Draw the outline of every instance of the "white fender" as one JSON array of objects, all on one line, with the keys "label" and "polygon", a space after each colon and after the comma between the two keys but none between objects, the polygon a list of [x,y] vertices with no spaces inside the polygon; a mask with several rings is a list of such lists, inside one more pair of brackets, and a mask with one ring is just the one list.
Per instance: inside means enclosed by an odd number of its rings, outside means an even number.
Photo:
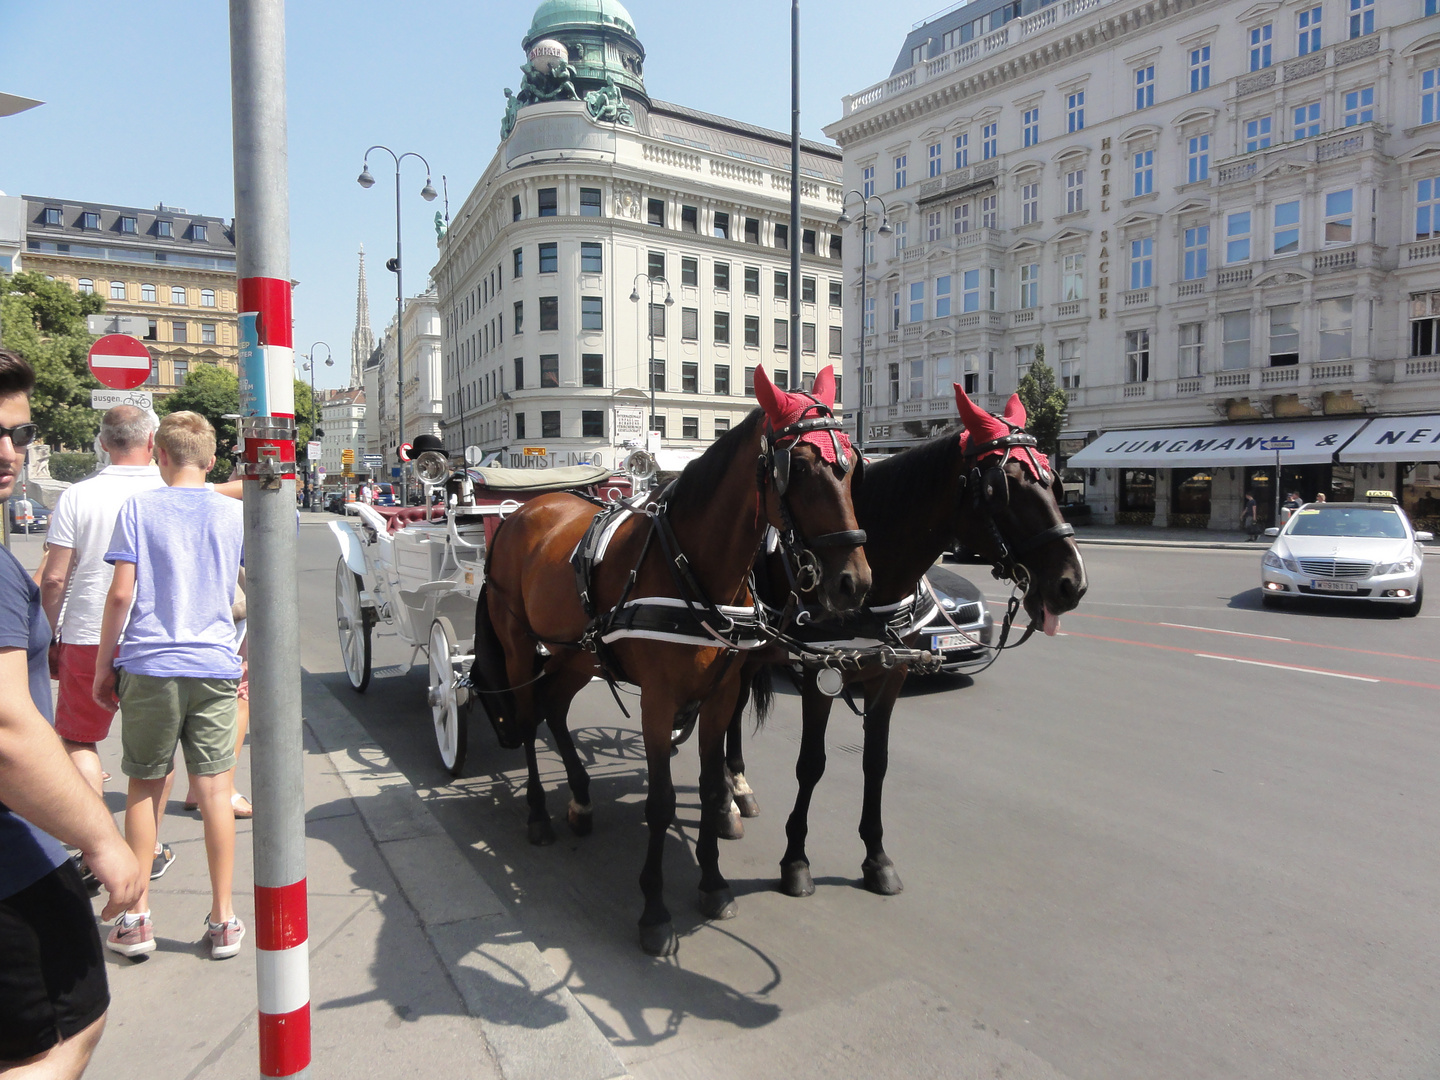
[{"label": "white fender", "polygon": [[349,568],[363,579],[367,571],[362,542],[355,534],[351,525],[333,520],[327,523],[337,539],[342,557]]}]

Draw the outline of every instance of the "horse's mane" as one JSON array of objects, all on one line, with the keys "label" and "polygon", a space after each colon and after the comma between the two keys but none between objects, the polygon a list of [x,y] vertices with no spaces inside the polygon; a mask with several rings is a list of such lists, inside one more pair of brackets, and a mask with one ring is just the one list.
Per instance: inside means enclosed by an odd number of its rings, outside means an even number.
[{"label": "horse's mane", "polygon": [[669,505],[673,512],[681,513],[701,508],[710,500],[728,472],[740,448],[753,436],[755,428],[764,418],[763,410],[757,407],[739,424],[718,439],[697,459],[689,463],[681,473],[669,498]]},{"label": "horse's mane", "polygon": [[865,465],[862,482],[856,486],[853,495],[857,518],[871,535],[884,532],[890,528],[911,528],[914,520],[913,511],[917,505],[932,497],[939,478],[950,475],[962,453],[956,428],[952,427],[929,440],[899,454]]}]

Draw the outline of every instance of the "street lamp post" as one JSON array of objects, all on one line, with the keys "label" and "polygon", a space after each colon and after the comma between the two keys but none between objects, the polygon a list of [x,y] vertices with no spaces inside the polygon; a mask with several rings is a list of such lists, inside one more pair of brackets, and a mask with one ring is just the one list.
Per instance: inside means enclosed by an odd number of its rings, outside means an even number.
[{"label": "street lamp post", "polygon": [[843,209],[853,194],[862,200],[860,220],[862,234],[861,247],[861,279],[862,295],[860,327],[860,348],[858,378],[859,386],[857,413],[857,445],[860,452],[864,452],[866,432],[864,418],[866,385],[864,379],[865,372],[866,308],[868,293],[868,238],[869,204],[872,199],[880,204],[882,221],[876,234],[883,236],[890,235],[893,230],[888,224],[888,208],[878,195],[864,195],[859,189],[852,189],[846,193],[841,214],[836,223],[844,227],[853,221]]},{"label": "street lamp post", "polygon": [[[327,350],[326,367],[332,367],[334,363],[331,347],[326,342],[318,341],[311,346],[301,370],[309,371],[311,392],[312,430],[311,442],[318,436],[323,436],[323,430],[318,427],[319,416],[315,385],[315,365],[314,350],[322,344]],[[305,504],[314,512],[318,512],[315,495],[316,462],[308,460],[308,447],[307,449],[307,466],[305,496]]]},{"label": "street lamp post", "polygon": [[[362,171],[356,180],[366,190],[376,183],[368,168],[368,154],[376,150],[385,150],[395,161],[396,256],[387,262],[387,268],[395,272],[397,288],[396,361],[397,400],[396,413],[396,439],[397,449],[404,444],[403,423],[403,295],[401,257],[401,233],[400,164],[407,157],[417,157],[425,166],[428,175],[420,194],[425,201],[431,202],[438,196],[431,183],[431,171],[427,160],[416,152],[406,152],[398,155],[386,145],[377,144],[367,149],[362,165]],[[401,506],[408,505],[407,476],[401,463]]]},{"label": "street lamp post", "polygon": [[641,298],[638,288],[639,280],[647,279],[649,292],[649,305],[646,311],[646,315],[649,325],[649,353],[648,376],[650,400],[650,415],[647,432],[654,429],[656,416],[655,387],[655,354],[654,345],[655,331],[653,310],[656,285],[663,285],[665,290],[664,304],[668,307],[673,306],[674,302],[667,279],[660,276],[650,276],[644,272],[636,275],[630,298],[631,302],[638,304]]}]

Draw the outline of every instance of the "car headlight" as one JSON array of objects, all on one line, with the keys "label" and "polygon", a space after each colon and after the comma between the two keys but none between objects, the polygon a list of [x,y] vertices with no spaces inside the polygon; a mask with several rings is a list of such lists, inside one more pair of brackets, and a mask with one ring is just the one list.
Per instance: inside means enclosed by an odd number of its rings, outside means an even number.
[{"label": "car headlight", "polygon": [[1407,573],[1414,572],[1416,565],[1415,559],[1412,557],[1386,565],[1377,566],[1376,573],[1380,575]]},{"label": "car headlight", "polygon": [[1267,551],[1262,560],[1263,565],[1272,569],[1283,570],[1298,574],[1299,568],[1293,560],[1281,557],[1273,551]]}]

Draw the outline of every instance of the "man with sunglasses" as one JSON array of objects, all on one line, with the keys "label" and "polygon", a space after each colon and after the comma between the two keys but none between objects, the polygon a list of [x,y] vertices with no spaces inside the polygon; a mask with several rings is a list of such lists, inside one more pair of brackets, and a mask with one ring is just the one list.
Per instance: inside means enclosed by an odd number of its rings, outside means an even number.
[{"label": "man with sunglasses", "polygon": [[[109,918],[131,905],[141,892],[142,872],[105,806],[71,762],[53,728],[47,655],[51,633],[37,586],[9,551],[0,550],[0,1072],[25,1065],[40,1075],[68,1078],[82,1075],[102,1032],[109,1001],[103,954],[89,897],[60,840],[76,847],[109,895],[103,916]],[[0,349],[0,501],[10,496],[36,428],[30,421],[29,397],[35,382],[33,370],[17,355]]]}]

